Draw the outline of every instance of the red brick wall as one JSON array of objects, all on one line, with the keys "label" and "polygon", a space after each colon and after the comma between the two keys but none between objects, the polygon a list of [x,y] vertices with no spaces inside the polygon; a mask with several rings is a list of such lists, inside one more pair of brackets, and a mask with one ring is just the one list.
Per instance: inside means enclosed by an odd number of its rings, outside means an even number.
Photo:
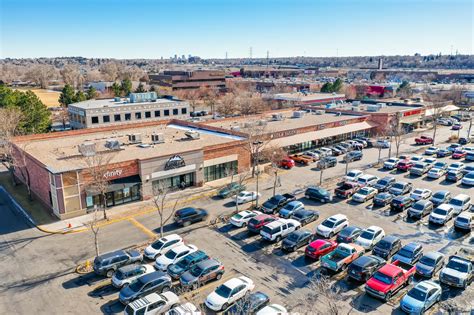
[{"label": "red brick wall", "polygon": [[[110,165],[109,164],[108,171],[121,170],[121,173],[114,176],[109,176],[107,180],[111,180],[119,178],[123,178],[139,174],[139,170],[138,163],[135,159],[134,161],[127,161],[119,163],[115,163]],[[81,172],[81,183],[87,183],[91,181],[92,179],[88,170],[86,169]]]},{"label": "red brick wall", "polygon": [[231,145],[219,145],[211,146],[207,147],[204,151],[204,160],[207,160],[217,158],[234,154],[238,154],[238,173],[242,172],[250,168],[250,155],[248,151],[244,148],[242,142]]}]

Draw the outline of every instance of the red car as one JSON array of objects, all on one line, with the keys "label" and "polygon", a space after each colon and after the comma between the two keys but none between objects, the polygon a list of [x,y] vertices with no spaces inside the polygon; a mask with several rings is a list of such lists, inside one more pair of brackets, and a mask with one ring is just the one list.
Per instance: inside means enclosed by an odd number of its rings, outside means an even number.
[{"label": "red car", "polygon": [[452,154],[452,158],[455,159],[459,159],[464,158],[467,154],[467,152],[463,150],[457,150]]},{"label": "red car", "polygon": [[279,162],[279,167],[285,168],[286,169],[290,169],[294,167],[295,165],[295,161],[292,159],[288,157],[283,159]]},{"label": "red car", "polygon": [[433,138],[426,136],[423,135],[418,138],[415,138],[415,143],[419,145],[433,144]]},{"label": "red car", "polygon": [[397,167],[396,165],[397,170],[402,171],[409,171],[414,165],[415,164],[411,161],[407,160],[403,160],[399,162],[398,161]]},{"label": "red car", "polygon": [[262,215],[258,215],[251,219],[250,220],[247,225],[248,232],[259,233],[263,226],[267,225],[267,224],[276,220],[276,217],[266,214],[260,214]]},{"label": "red car", "polygon": [[306,247],[305,252],[305,256],[314,259],[319,259],[320,257],[325,255],[334,250],[337,246],[337,242],[331,240],[327,240],[319,239],[312,242]]}]

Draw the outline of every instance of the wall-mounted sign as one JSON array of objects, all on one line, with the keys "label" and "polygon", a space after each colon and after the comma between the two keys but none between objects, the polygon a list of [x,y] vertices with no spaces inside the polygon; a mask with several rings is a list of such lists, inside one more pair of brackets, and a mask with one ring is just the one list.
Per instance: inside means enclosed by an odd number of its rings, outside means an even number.
[{"label": "wall-mounted sign", "polygon": [[184,159],[180,156],[178,155],[174,155],[169,159],[165,165],[165,170],[168,170],[180,168],[186,166]]},{"label": "wall-mounted sign", "polygon": [[116,177],[121,175],[123,171],[122,169],[116,169],[114,170],[105,172],[103,176],[106,179],[108,179],[112,177]]}]

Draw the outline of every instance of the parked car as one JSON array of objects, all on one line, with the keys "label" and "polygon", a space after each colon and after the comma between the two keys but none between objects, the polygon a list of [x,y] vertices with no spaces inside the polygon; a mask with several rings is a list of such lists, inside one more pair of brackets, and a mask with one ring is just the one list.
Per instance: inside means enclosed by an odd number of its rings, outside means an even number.
[{"label": "parked car", "polygon": [[418,163],[423,162],[424,158],[422,156],[416,155],[412,157],[411,156],[410,161],[412,161],[414,163]]},{"label": "parked car", "polygon": [[319,187],[310,187],[306,189],[305,193],[305,197],[309,199],[317,200],[324,203],[332,201],[332,196],[329,191],[323,188]]},{"label": "parked car", "polygon": [[436,168],[433,167],[433,168],[428,171],[427,176],[429,178],[438,179],[445,175],[446,173],[446,169]]},{"label": "parked car", "polygon": [[321,157],[320,156],[318,153],[311,151],[307,151],[303,153],[303,155],[309,157],[313,158],[314,161],[316,161],[320,160]]},{"label": "parked car", "polygon": [[452,153],[457,149],[462,148],[463,147],[459,144],[457,143],[453,143],[449,145],[446,149],[451,153]]},{"label": "parked car", "polygon": [[374,246],[374,247],[372,251],[373,254],[378,256],[386,260],[387,260],[401,249],[401,240],[399,237],[392,235],[388,235],[384,237]]},{"label": "parked car", "polygon": [[417,176],[422,176],[426,173],[431,169],[431,166],[425,163],[420,162],[422,163],[417,163],[413,165],[413,166],[409,171],[410,175]]},{"label": "parked car", "polygon": [[355,169],[354,170],[350,170],[343,178],[343,181],[348,182],[357,182],[358,178],[363,175],[363,172],[359,170]]},{"label": "parked car", "polygon": [[348,226],[344,228],[338,233],[336,240],[339,243],[350,243],[357,239],[362,232],[362,229],[358,227],[354,226]]},{"label": "parked car", "polygon": [[470,232],[474,227],[474,213],[470,212],[463,212],[456,217],[454,221],[454,229],[460,231],[458,230]]},{"label": "parked car", "polygon": [[454,159],[460,159],[465,158],[466,154],[467,156],[467,151],[462,149],[456,149],[452,154],[451,158],[452,157]]},{"label": "parked car", "polygon": [[222,198],[226,198],[230,196],[232,196],[239,193],[240,192],[245,190],[246,188],[246,186],[235,182],[227,185],[223,188],[219,190],[218,195],[218,196]]},{"label": "parked car", "polygon": [[440,161],[436,161],[438,162],[435,162],[432,168],[433,169],[437,168],[438,169],[448,170],[447,169],[448,166],[446,162]]},{"label": "parked car", "polygon": [[441,225],[443,225],[453,218],[454,213],[454,209],[451,205],[445,204],[441,204],[433,210],[429,217],[429,223]]},{"label": "parked car", "polygon": [[121,267],[143,261],[143,256],[139,251],[135,250],[116,250],[118,251],[109,252],[98,256],[94,259],[93,268],[94,272],[99,275],[104,275],[108,277],[108,278],[112,277],[116,270]]},{"label": "parked car", "polygon": [[259,234],[262,227],[271,222],[275,221],[277,218],[273,216],[265,214],[260,214],[262,215],[258,215],[250,220],[248,223],[247,228],[249,232],[253,233],[257,233]]},{"label": "parked car", "polygon": [[284,205],[279,211],[279,216],[283,218],[287,218],[291,217],[294,213],[294,212],[299,210],[304,209],[304,205],[302,202],[298,201],[292,201]]},{"label": "parked car", "polygon": [[309,244],[313,236],[311,231],[310,230],[300,229],[301,230],[294,231],[290,233],[287,237],[283,239],[282,244],[281,246],[282,250],[291,252],[303,246],[305,246]]},{"label": "parked car", "polygon": [[193,223],[207,220],[208,214],[207,210],[199,208],[189,207],[187,207],[176,211],[174,218],[175,223],[182,226],[188,226]]},{"label": "parked car", "polygon": [[171,308],[168,312],[165,313],[165,315],[201,315],[201,313],[198,308],[193,304],[189,302],[181,304],[175,304],[175,306]]},{"label": "parked car", "polygon": [[314,210],[305,209],[301,209],[296,211],[292,214],[291,219],[298,221],[302,226],[303,226],[318,219],[319,217],[319,212]]},{"label": "parked car", "polygon": [[380,268],[367,282],[365,287],[366,293],[376,298],[382,299],[386,301],[390,300],[395,293],[405,286],[411,283],[416,270],[415,266],[402,263],[404,262],[396,261],[390,264],[387,264]]},{"label": "parked car", "polygon": [[379,148],[385,149],[390,147],[390,143],[386,140],[377,140],[374,146],[374,147]]},{"label": "parked car", "polygon": [[116,288],[121,288],[128,285],[134,281],[139,277],[145,274],[150,273],[155,271],[154,267],[149,265],[135,264],[127,265],[119,268],[114,274],[112,278],[112,285]]},{"label": "parked car", "polygon": [[397,170],[402,171],[408,171],[414,166],[414,162],[410,160],[402,160],[398,162],[396,166]]},{"label": "parked car", "polygon": [[373,186],[378,180],[379,179],[377,176],[368,174],[363,174],[365,175],[360,176],[357,181],[361,187],[369,186]]},{"label": "parked car", "polygon": [[367,250],[371,250],[375,245],[377,243],[385,236],[385,233],[383,229],[377,226],[371,226],[367,228],[363,230],[363,231],[355,241],[355,245],[356,244],[362,247],[367,251]]},{"label": "parked car", "polygon": [[209,257],[203,250],[198,250],[188,255],[187,255],[176,262],[168,266],[167,270],[168,274],[171,278],[175,280],[179,279],[182,274],[187,271],[195,265],[201,261],[209,259]]},{"label": "parked car", "polygon": [[455,215],[459,214],[463,211],[468,210],[471,206],[471,198],[469,195],[463,194],[458,194],[449,201],[449,205],[451,205],[454,209],[454,213]]},{"label": "parked car", "polygon": [[399,251],[392,259],[392,261],[400,261],[406,264],[414,264],[420,259],[423,254],[423,249],[421,244],[416,242],[410,242],[402,247]]},{"label": "parked car", "polygon": [[442,190],[434,193],[431,198],[430,201],[432,201],[434,206],[438,206],[444,203],[448,203],[449,202],[451,198],[451,194],[450,192],[446,190]]},{"label": "parked car", "polygon": [[124,314],[129,315],[154,315],[163,314],[168,311],[178,303],[179,303],[179,297],[175,293],[171,292],[164,292],[163,294],[153,293],[147,295],[142,298],[137,300],[130,303],[125,307]]},{"label": "parked car", "polygon": [[305,257],[308,257],[312,259],[318,259],[323,256],[332,251],[336,248],[338,244],[335,242],[331,240],[317,239],[309,244],[306,248],[305,251]]},{"label": "parked car", "polygon": [[424,145],[433,144],[433,138],[428,136],[423,135],[415,139],[415,144],[420,145]]},{"label": "parked car", "polygon": [[427,310],[435,304],[440,301],[442,293],[441,286],[435,282],[426,280],[421,282],[417,284],[411,289],[408,292],[402,299],[400,303],[400,308],[404,311],[410,314],[424,314],[426,310]]},{"label": "parked car", "polygon": [[335,189],[335,195],[341,198],[349,198],[354,194],[361,188],[359,184],[355,182],[344,182],[344,183]]},{"label": "parked car", "polygon": [[189,288],[196,289],[201,286],[211,281],[216,280],[220,280],[225,271],[224,265],[216,259],[207,259],[196,264],[189,270],[184,273],[180,276],[180,283],[183,288]]},{"label": "parked car", "polygon": [[343,160],[347,163],[355,161],[360,160],[363,158],[363,153],[360,151],[351,151],[345,155]]},{"label": "parked car", "polygon": [[257,291],[249,295],[247,300],[240,303],[240,301],[236,303],[227,310],[224,314],[225,315],[249,314],[259,314],[255,312],[257,312],[264,309],[266,307],[270,300],[269,296],[264,293],[260,291]]},{"label": "parked car", "polygon": [[391,211],[401,212],[406,210],[411,207],[414,202],[414,200],[407,196],[398,196],[394,198],[391,203],[390,206]]},{"label": "parked car", "polygon": [[389,190],[390,193],[396,196],[398,196],[410,193],[412,191],[413,187],[412,183],[406,182],[395,182]]},{"label": "parked car", "polygon": [[432,191],[428,189],[420,188],[418,188],[411,192],[410,197],[411,198],[415,201],[424,200],[422,199],[427,199],[431,198],[432,194]]},{"label": "parked car", "polygon": [[268,305],[263,308],[255,313],[255,315],[273,315],[288,314],[288,310],[283,306],[278,304],[270,304],[272,305]]},{"label": "parked car", "polygon": [[373,186],[379,192],[387,192],[390,188],[396,181],[395,177],[387,176],[388,177],[384,177],[378,180]]},{"label": "parked car", "polygon": [[393,195],[387,192],[382,192],[384,193],[378,193],[374,198],[374,206],[384,207],[385,206],[391,203],[394,197]]},{"label": "parked car", "polygon": [[349,224],[348,220],[346,216],[342,214],[336,214],[326,219],[320,224],[317,226],[316,230],[316,234],[327,238],[331,238],[338,233],[344,228],[349,225]]},{"label": "parked car", "polygon": [[400,161],[400,159],[396,158],[389,158],[384,162],[383,167],[385,169],[391,170],[395,168]]},{"label": "parked car", "polygon": [[257,211],[244,210],[232,216],[229,221],[231,224],[237,227],[245,227],[251,219],[257,216],[262,214],[261,212]]},{"label": "parked car", "polygon": [[281,219],[276,220],[267,224],[263,226],[260,232],[262,239],[272,242],[278,242],[284,238],[292,232],[300,228],[302,224],[297,221],[292,219]]},{"label": "parked car", "polygon": [[167,270],[168,266],[176,262],[190,254],[198,250],[198,248],[194,245],[188,245],[185,244],[175,247],[167,252],[167,253],[163,255],[158,257],[155,261],[154,267],[158,270],[165,271]]},{"label": "parked car", "polygon": [[371,255],[366,256],[362,256],[353,261],[348,267],[347,273],[349,278],[359,281],[364,282],[371,278],[373,274],[383,266],[386,262],[385,260],[379,257]]},{"label": "parked car", "polygon": [[407,217],[410,218],[415,218],[420,219],[427,215],[429,215],[432,211],[434,207],[434,206],[432,202],[428,200],[423,199],[416,202],[408,209],[407,213]]},{"label": "parked car", "polygon": [[474,171],[470,171],[472,172],[467,173],[463,178],[461,182],[463,185],[470,186],[474,186]]},{"label": "parked car", "polygon": [[465,137],[460,137],[458,141],[459,144],[461,145],[465,145],[470,143],[472,141],[469,138]]},{"label": "parked car", "polygon": [[329,156],[330,157],[325,157],[318,161],[317,166],[318,169],[324,169],[336,166],[337,164],[337,160],[335,157]]},{"label": "parked car", "polygon": [[261,194],[254,191],[242,191],[237,195],[236,202],[237,204],[241,204],[249,202],[251,202],[257,199],[257,194],[259,199],[261,196]]},{"label": "parked car", "polygon": [[237,278],[233,278],[227,281],[219,286],[211,293],[207,297],[205,301],[205,305],[212,311],[220,311],[225,310],[231,305],[240,299],[244,297],[247,293],[252,291],[255,287],[254,283],[250,278],[243,276]]},{"label": "parked car", "polygon": [[291,155],[290,157],[295,163],[303,165],[308,165],[316,161],[313,157],[308,156],[301,154],[293,154],[295,155]]},{"label": "parked car", "polygon": [[333,147],[331,147],[332,152],[333,156],[338,156],[343,154],[344,153],[339,147],[335,146]]},{"label": "parked car", "polygon": [[466,165],[462,171],[463,175],[466,175],[471,172],[474,172],[474,165]]},{"label": "parked car", "polygon": [[433,146],[428,147],[425,151],[424,154],[427,155],[432,156],[430,155],[435,155],[439,149],[440,148]]},{"label": "parked car", "polygon": [[448,181],[452,182],[456,182],[463,177],[463,174],[458,170],[455,171],[451,170],[453,171],[448,171],[445,176],[445,180]]},{"label": "parked car", "polygon": [[430,278],[434,276],[438,270],[440,270],[444,265],[445,257],[442,253],[438,252],[428,252],[421,257],[419,261],[416,265],[416,274],[426,278]]},{"label": "parked car", "polygon": [[463,126],[459,123],[455,123],[457,124],[452,125],[451,130],[459,130],[463,128]]},{"label": "parked car", "polygon": [[325,268],[329,269],[335,272],[338,272],[346,269],[349,264],[364,254],[364,248],[357,245],[341,243],[337,246],[335,250],[321,257],[321,266]]},{"label": "parked car", "polygon": [[436,153],[437,158],[440,158],[445,157],[451,154],[451,153],[452,152],[447,149],[439,149]]},{"label": "parked car", "polygon": [[460,287],[465,289],[469,285],[474,281],[474,272],[473,267],[474,261],[472,249],[468,251],[462,248],[456,255],[450,256],[447,264],[441,271],[439,277],[440,282],[447,285],[455,287]]},{"label": "parked car", "polygon": [[474,161],[474,152],[468,152],[466,155],[465,160],[468,161]]},{"label": "parked car", "polygon": [[295,165],[295,161],[292,159],[288,157],[287,157],[285,158],[284,158],[278,163],[279,167],[286,169],[290,169],[294,167]]},{"label": "parked car", "polygon": [[149,259],[154,260],[160,255],[164,254],[168,251],[173,248],[184,244],[183,239],[177,234],[170,234],[155,241],[144,249],[144,256]]},{"label": "parked car", "polygon": [[377,193],[377,189],[370,187],[363,187],[355,193],[352,197],[352,199],[353,201],[362,203],[374,198]]},{"label": "parked car", "polygon": [[156,271],[141,276],[128,286],[124,287],[120,290],[119,297],[119,301],[123,304],[128,304],[134,300],[135,300],[153,292],[164,293],[169,291],[172,285],[171,279],[167,273],[160,271]]},{"label": "parked car", "polygon": [[271,214],[276,212],[279,210],[289,202],[292,201],[296,200],[295,196],[291,194],[277,194],[272,197],[266,201],[262,204],[261,211],[264,213]]}]

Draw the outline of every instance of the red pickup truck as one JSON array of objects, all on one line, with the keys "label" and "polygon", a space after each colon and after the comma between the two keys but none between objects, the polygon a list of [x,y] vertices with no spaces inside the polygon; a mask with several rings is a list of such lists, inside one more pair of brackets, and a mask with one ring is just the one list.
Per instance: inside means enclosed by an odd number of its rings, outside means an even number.
[{"label": "red pickup truck", "polygon": [[433,138],[426,136],[423,135],[418,138],[415,138],[415,143],[419,145],[423,145],[432,144],[433,142]]},{"label": "red pickup truck", "polygon": [[335,195],[341,198],[349,198],[361,188],[361,187],[358,183],[352,182],[344,182],[343,184],[335,189]]},{"label": "red pickup truck", "polygon": [[412,282],[416,269],[414,265],[404,263],[398,260],[390,264],[387,264],[378,270],[367,282],[365,288],[367,294],[386,301],[390,300],[394,293]]}]

